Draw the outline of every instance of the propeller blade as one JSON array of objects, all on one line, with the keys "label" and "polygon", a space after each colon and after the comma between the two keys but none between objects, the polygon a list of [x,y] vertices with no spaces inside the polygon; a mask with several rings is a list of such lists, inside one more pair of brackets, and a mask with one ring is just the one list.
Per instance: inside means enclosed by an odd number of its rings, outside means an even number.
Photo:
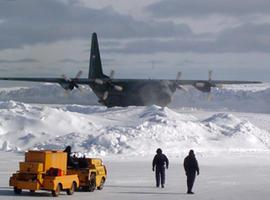
[{"label": "propeller blade", "polygon": [[82,75],[82,71],[80,70],[75,77],[75,79],[81,78],[79,77]]},{"label": "propeller blade", "polygon": [[188,89],[185,87],[179,84],[177,84],[177,88],[186,92],[188,92]]},{"label": "propeller blade", "polygon": [[96,79],[93,81],[97,84],[103,85],[104,83],[104,81],[100,79]]},{"label": "propeller blade", "polygon": [[209,70],[208,75],[208,80],[211,81],[212,81],[212,75],[213,71],[211,70]]},{"label": "propeller blade", "polygon": [[105,101],[108,97],[109,92],[107,91],[105,91],[103,95],[102,100]]},{"label": "propeller blade", "polygon": [[123,87],[118,85],[114,85],[114,89],[118,91],[123,91]]},{"label": "propeller blade", "polygon": [[177,73],[176,80],[180,80],[181,76],[182,76],[182,72],[178,71],[180,72]]},{"label": "propeller blade", "polygon": [[81,87],[77,84],[75,83],[74,82],[74,87],[76,87],[78,89]]},{"label": "propeller blade", "polygon": [[111,70],[110,74],[109,78],[110,77],[111,80],[114,76],[114,70]]},{"label": "propeller blade", "polygon": [[177,82],[178,81],[179,81],[182,75],[182,73],[180,70],[177,74],[176,79],[176,85],[177,88],[186,91],[184,92],[188,92],[188,89],[178,83]]},{"label": "propeller blade", "polygon": [[64,78],[67,82],[71,80],[64,74],[62,74],[63,80]]},{"label": "propeller blade", "polygon": [[86,87],[82,85],[81,84],[79,88],[78,88],[82,95],[82,93],[87,93],[88,91],[87,92],[87,87]]}]

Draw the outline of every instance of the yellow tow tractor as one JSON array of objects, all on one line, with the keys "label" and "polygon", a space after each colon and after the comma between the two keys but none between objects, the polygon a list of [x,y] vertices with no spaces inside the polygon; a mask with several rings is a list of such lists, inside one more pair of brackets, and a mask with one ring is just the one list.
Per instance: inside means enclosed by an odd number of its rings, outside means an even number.
[{"label": "yellow tow tractor", "polygon": [[95,189],[102,190],[107,177],[107,172],[106,168],[103,164],[101,159],[95,158],[84,158],[86,157],[80,158],[74,157],[73,160],[78,165],[75,167],[68,167],[67,174],[74,175],[78,175],[79,179],[79,188],[85,191],[93,192]]},{"label": "yellow tow tractor", "polygon": [[25,161],[19,163],[19,170],[10,177],[9,185],[14,187],[14,194],[20,194],[24,188],[25,189],[33,193],[37,190],[46,190],[51,191],[53,196],[58,196],[61,190],[65,190],[68,195],[72,195],[78,186],[80,185],[78,175],[76,174],[69,174],[67,170],[67,153],[60,151],[52,151],[48,150],[42,151],[32,151],[32,150],[25,153]]}]

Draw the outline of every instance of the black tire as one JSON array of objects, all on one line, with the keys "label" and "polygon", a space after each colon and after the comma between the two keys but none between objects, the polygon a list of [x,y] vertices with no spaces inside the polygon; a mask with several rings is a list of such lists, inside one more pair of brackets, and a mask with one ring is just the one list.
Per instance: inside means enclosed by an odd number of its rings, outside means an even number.
[{"label": "black tire", "polygon": [[96,188],[99,190],[102,190],[104,186],[105,180],[104,176],[101,180],[100,186]]},{"label": "black tire", "polygon": [[14,193],[17,194],[21,194],[22,193],[22,189],[20,189],[16,187],[14,187]]},{"label": "black tire", "polygon": [[61,186],[60,182],[57,186],[56,190],[52,190],[52,196],[55,197],[59,196],[59,195],[61,191]]},{"label": "black tire", "polygon": [[33,194],[35,193],[35,190],[30,190],[30,193]]},{"label": "black tire", "polygon": [[92,173],[90,176],[90,178],[88,182],[87,191],[92,192],[96,189],[96,175]]},{"label": "black tire", "polygon": [[73,194],[76,189],[76,184],[77,183],[73,182],[70,188],[71,189],[67,189],[67,195],[73,195]]}]

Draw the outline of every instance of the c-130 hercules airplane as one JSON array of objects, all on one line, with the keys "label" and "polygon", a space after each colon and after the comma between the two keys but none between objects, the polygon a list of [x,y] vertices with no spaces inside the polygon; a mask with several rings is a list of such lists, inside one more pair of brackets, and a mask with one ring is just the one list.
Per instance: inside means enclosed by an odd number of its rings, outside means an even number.
[{"label": "c-130 hercules airplane", "polygon": [[211,80],[211,70],[209,73],[209,80],[180,80],[181,73],[178,73],[176,80],[156,79],[113,79],[113,70],[110,76],[103,74],[98,42],[97,33],[92,33],[92,41],[90,54],[89,73],[88,78],[79,78],[83,72],[79,71],[75,78],[67,78],[64,74],[62,78],[36,78],[30,77],[26,78],[18,77],[0,77],[0,80],[22,81],[39,82],[59,83],[65,90],[72,90],[79,87],[79,85],[89,85],[98,98],[100,103],[108,107],[119,106],[129,106],[133,105],[138,106],[150,105],[155,104],[161,106],[165,106],[171,102],[174,92],[178,89],[185,89],[183,85],[191,85],[203,92],[210,92],[212,87],[216,87],[223,84],[247,84],[262,83],[255,81],[233,81]]}]

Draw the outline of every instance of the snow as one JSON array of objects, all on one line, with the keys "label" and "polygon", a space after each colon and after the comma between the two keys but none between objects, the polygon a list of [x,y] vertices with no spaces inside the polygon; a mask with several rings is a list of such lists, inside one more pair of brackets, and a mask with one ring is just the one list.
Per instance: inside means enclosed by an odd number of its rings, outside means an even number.
[{"label": "snow", "polygon": [[[143,161],[125,160],[116,161],[108,159],[103,160],[108,170],[108,177],[103,190],[91,193],[85,192],[76,192],[71,196],[67,196],[64,191],[57,199],[90,199],[102,200],[107,199],[134,200],[141,199],[154,200],[197,199],[202,200],[217,199],[221,200],[234,199],[256,200],[254,199],[269,200],[270,168],[270,158],[269,154],[260,154],[254,153],[247,156],[242,154],[232,157],[213,157],[209,158],[197,156],[198,161],[200,165],[200,175],[196,177],[194,188],[195,195],[186,195],[186,179],[182,165],[184,157],[180,157],[176,159],[170,159],[170,163],[169,168],[166,172],[166,183],[164,189],[159,188],[155,188],[154,174],[151,170],[151,159]],[[18,168],[19,162],[24,159],[22,155],[8,152],[0,152],[0,199],[10,200],[11,199],[31,199],[35,198],[42,199],[53,199],[49,191],[38,191],[34,194],[30,194],[29,191],[24,190],[21,195],[14,195],[12,188],[7,186],[9,178]]]},{"label": "snow", "polygon": [[[32,87],[0,89],[0,199],[29,198],[38,197],[42,199],[52,199],[48,192],[38,192],[31,197],[27,191],[20,196],[14,196],[12,188],[8,187],[8,179],[18,168],[18,163],[23,160],[23,152],[29,149],[63,149],[68,145],[72,146],[73,151],[82,153],[92,157],[101,157],[108,169],[108,180],[103,191],[96,191],[90,194],[83,192],[77,192],[69,199],[128,199],[185,199],[251,199],[269,199],[270,169],[270,83],[258,85],[234,85],[213,89],[210,102],[208,95],[200,92],[191,87],[188,92],[177,91],[171,104],[164,108],[156,106],[138,107],[133,106],[124,108],[108,108],[98,105],[96,97],[89,88],[83,88],[82,92],[75,90],[67,94],[60,86],[52,84],[42,84]],[[190,148],[194,149],[201,168],[201,174],[196,180],[194,190],[196,194],[192,196],[186,195],[185,176],[182,165],[183,160]],[[161,147],[170,160],[170,167],[167,173],[167,181],[165,189],[158,189],[154,187],[154,175],[151,169],[151,162],[157,147]],[[67,198],[67,195],[63,194],[59,198]]]},{"label": "snow", "polygon": [[7,101],[5,102],[0,102],[0,149],[7,151],[23,151],[30,148],[41,149],[64,149],[67,144],[71,145],[74,151],[81,152],[93,156],[103,156],[120,155],[124,157],[133,156],[147,156],[152,154],[159,147],[165,149],[168,154],[172,156],[176,156],[184,153],[187,149],[194,148],[198,152],[202,154],[221,152],[264,151],[269,150],[270,144],[270,135],[268,131],[258,127],[250,122],[228,113],[217,113],[205,119],[199,119],[190,114],[183,114],[166,107],[164,108],[156,106],[140,107],[114,108],[106,108],[101,106],[71,105],[56,105],[52,106],[27,104],[13,101]]},{"label": "snow", "polygon": [[[71,145],[74,151],[81,152],[93,156],[106,156],[119,155],[123,157],[134,156],[149,156],[158,147],[166,149],[167,153],[173,156],[182,155],[187,149],[194,148],[198,152],[205,155],[220,153],[235,152],[268,151],[270,146],[269,122],[270,83],[250,85],[230,85],[221,89],[217,88],[212,91],[212,101],[207,100],[207,94],[202,93],[191,87],[188,92],[178,91],[169,107],[162,108],[157,106],[117,108],[108,108],[98,105],[77,105],[81,104],[96,104],[96,98],[88,87],[84,87],[82,92],[74,90],[67,94],[60,86],[53,84],[42,84],[33,87],[23,88],[1,89],[0,94],[0,150],[5,151],[24,151],[30,148],[41,149],[62,149],[67,145]],[[246,117],[239,115],[240,111],[245,113]],[[78,104],[70,104],[75,101]],[[259,118],[263,119],[255,121]]]}]

